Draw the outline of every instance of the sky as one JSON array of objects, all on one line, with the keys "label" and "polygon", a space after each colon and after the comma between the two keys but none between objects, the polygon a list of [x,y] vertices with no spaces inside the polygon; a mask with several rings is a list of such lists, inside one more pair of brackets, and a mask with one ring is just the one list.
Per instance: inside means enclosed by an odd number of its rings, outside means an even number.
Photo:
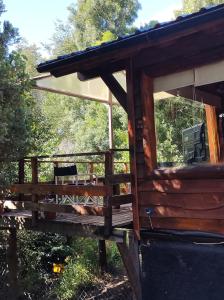
[{"label": "sky", "polygon": [[[75,3],[75,0],[3,0],[6,7],[6,13],[3,14],[3,19],[9,20],[13,25],[13,26],[18,28],[21,36],[27,40],[30,44],[34,43],[41,47],[41,45],[49,43],[52,35],[54,34],[55,22],[58,19],[63,21],[67,21],[68,13],[67,8],[71,3]],[[173,18],[173,11],[181,6],[182,0],[140,0],[142,7],[138,14],[138,18],[134,24],[138,27],[151,20],[168,21]]]}]

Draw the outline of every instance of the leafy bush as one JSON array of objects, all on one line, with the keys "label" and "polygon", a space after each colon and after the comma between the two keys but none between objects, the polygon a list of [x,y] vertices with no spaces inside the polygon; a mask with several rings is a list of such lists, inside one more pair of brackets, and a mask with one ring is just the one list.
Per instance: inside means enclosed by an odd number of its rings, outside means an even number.
[{"label": "leafy bush", "polygon": [[78,292],[81,289],[85,287],[93,285],[94,281],[94,277],[90,270],[84,265],[82,261],[81,262],[78,260],[70,259],[67,264],[64,273],[62,274],[60,282],[56,290],[57,297],[61,300],[66,300],[71,299],[71,298],[76,296]]}]

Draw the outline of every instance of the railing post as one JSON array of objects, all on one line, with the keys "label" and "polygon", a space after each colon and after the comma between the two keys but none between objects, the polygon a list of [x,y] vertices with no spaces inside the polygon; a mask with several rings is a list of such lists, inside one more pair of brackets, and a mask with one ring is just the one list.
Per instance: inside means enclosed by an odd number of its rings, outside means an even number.
[{"label": "railing post", "polygon": [[[32,177],[32,184],[37,184],[38,182],[38,162],[37,157],[32,157],[31,160]],[[38,212],[36,211],[32,211],[32,225],[35,226],[38,219]],[[38,196],[36,194],[32,194],[32,201],[33,203],[37,203],[38,201]]]},{"label": "railing post", "polygon": [[90,175],[90,182],[93,182],[93,175],[92,175],[94,172],[94,167],[93,162],[89,162],[89,169],[88,167],[89,170],[88,171]]},{"label": "railing post", "polygon": [[[25,163],[24,159],[20,159],[19,162],[18,178],[18,180],[19,184],[23,184],[25,180]],[[20,193],[19,196],[19,201],[23,201],[24,199],[24,194]]]},{"label": "railing post", "polygon": [[105,186],[107,186],[108,193],[106,197],[104,197],[104,205],[106,208],[104,219],[104,226],[105,228],[104,233],[106,236],[110,235],[112,228],[112,210],[111,197],[113,194],[113,187],[110,183],[108,177],[109,175],[113,175],[113,152],[111,151],[109,151],[105,153]]}]

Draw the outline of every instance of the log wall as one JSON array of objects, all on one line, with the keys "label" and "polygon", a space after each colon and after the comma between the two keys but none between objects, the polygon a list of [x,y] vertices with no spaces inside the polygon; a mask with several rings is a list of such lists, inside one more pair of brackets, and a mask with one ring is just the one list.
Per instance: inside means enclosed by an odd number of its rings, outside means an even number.
[{"label": "log wall", "polygon": [[147,179],[142,182],[139,187],[139,201],[140,205],[139,210],[141,228],[191,230],[224,233],[224,179],[223,175],[224,167],[220,165],[207,165],[209,166],[180,169],[176,169],[157,170]]}]

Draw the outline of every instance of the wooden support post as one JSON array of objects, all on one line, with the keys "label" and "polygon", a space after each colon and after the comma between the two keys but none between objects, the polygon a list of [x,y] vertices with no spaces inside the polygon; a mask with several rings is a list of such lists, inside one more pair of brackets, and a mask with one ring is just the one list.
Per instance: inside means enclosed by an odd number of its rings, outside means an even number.
[{"label": "wooden support post", "polygon": [[109,104],[108,105],[108,120],[109,136],[109,149],[113,149],[114,147],[114,142],[113,125],[113,110],[112,95],[110,91],[109,90],[108,100]]},{"label": "wooden support post", "polygon": [[[120,195],[120,184],[115,184],[113,187],[113,195]],[[115,209],[119,209],[120,207],[120,205],[118,205],[114,206]]]},{"label": "wooden support post", "polygon": [[128,237],[127,235],[126,242],[124,243],[117,243],[117,246],[119,251],[129,279],[135,298],[135,300],[141,300],[142,298],[141,283],[141,277],[139,255],[139,249],[138,242],[135,238],[134,235],[127,232]]},{"label": "wooden support post", "polygon": [[145,168],[146,176],[151,174],[153,170],[157,167],[157,161],[156,142],[155,119],[154,112],[154,108],[153,85],[153,79],[147,75],[143,72],[141,75],[141,96],[143,112],[143,146],[144,152]]},{"label": "wooden support post", "polygon": [[[32,177],[32,184],[37,184],[38,182],[38,161],[36,157],[32,157],[34,158],[31,158]],[[38,212],[36,211],[32,211],[32,225],[35,226],[38,219]],[[38,198],[36,194],[32,194],[32,201],[33,203],[37,203],[38,202]]]},{"label": "wooden support post", "polygon": [[90,180],[92,183],[93,179],[93,175],[92,175],[94,172],[94,166],[93,162],[89,162],[88,164],[88,168],[89,170],[88,171],[90,175]]},{"label": "wooden support post", "polygon": [[105,184],[108,188],[108,193],[106,197],[104,197],[104,205],[106,208],[104,219],[105,232],[104,232],[106,236],[110,235],[112,228],[112,210],[111,197],[113,194],[113,187],[110,183],[108,179],[108,176],[113,175],[113,152],[111,151],[109,151],[105,153]]},{"label": "wooden support post", "polygon": [[107,273],[107,261],[106,248],[106,244],[105,240],[99,240],[99,265],[101,274],[105,273],[106,271]]},{"label": "wooden support post", "polygon": [[128,124],[129,143],[130,155],[130,161],[131,183],[131,192],[133,195],[133,201],[132,205],[133,211],[133,220],[134,230],[137,238],[140,239],[140,233],[139,210],[138,183],[138,180],[143,172],[144,168],[144,160],[141,159],[143,151],[142,121],[142,114],[141,101],[140,90],[139,73],[134,70],[132,60],[129,64],[126,71],[127,93]]},{"label": "wooden support post", "polygon": [[218,163],[220,160],[220,148],[219,139],[218,124],[218,120],[217,111],[215,107],[209,105],[205,105],[206,117],[207,126],[208,138],[209,147],[210,157],[210,162],[213,163]]},{"label": "wooden support post", "polygon": [[[25,163],[24,159],[20,159],[22,160],[19,160],[19,164],[18,177],[19,184],[23,184],[25,180]],[[19,197],[19,201],[23,201],[24,198],[24,194],[21,194],[20,192]]]},{"label": "wooden support post", "polygon": [[15,228],[10,228],[9,231],[8,245],[7,252],[7,257],[9,276],[9,299],[15,300],[19,298],[18,276],[18,268],[17,249],[17,233]]}]

